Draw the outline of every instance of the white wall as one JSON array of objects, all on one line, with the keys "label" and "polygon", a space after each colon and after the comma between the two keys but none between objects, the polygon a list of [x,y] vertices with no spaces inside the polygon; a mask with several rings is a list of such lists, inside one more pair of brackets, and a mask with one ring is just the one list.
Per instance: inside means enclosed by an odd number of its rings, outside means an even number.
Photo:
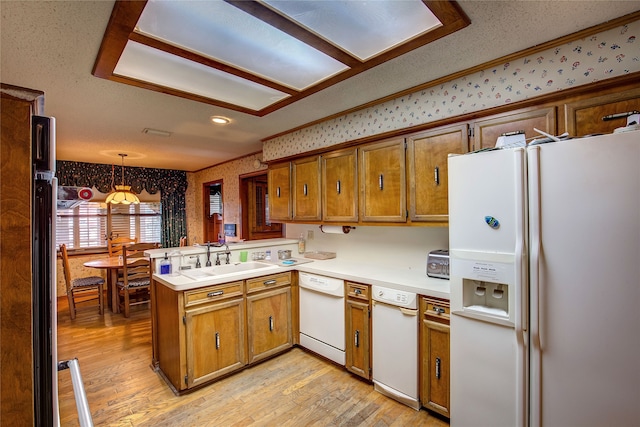
[{"label": "white wall", "polygon": [[[426,269],[426,256],[431,250],[448,248],[448,227],[386,226],[358,226],[347,234],[325,234],[320,231],[319,225],[303,224],[286,224],[286,238],[298,238],[302,232],[307,238],[307,230],[312,230],[314,234],[314,239],[307,239],[306,251],[325,251],[336,252],[339,259],[348,261],[378,264],[383,263],[389,263],[399,268],[416,269]],[[297,255],[295,250],[293,256]]]}]

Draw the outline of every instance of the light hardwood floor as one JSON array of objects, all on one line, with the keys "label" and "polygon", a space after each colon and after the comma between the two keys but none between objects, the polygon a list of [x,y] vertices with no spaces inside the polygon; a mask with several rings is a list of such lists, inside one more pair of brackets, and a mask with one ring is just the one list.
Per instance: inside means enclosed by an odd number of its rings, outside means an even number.
[{"label": "light hardwood floor", "polygon": [[[372,385],[358,379],[343,369],[297,348],[192,393],[178,397],[169,388],[160,376],[150,368],[151,354],[150,313],[144,306],[134,307],[130,318],[105,310],[104,318],[93,308],[80,308],[75,321],[70,319],[66,299],[58,299],[58,360],[78,359],[94,424],[100,426],[407,426],[445,427],[449,424],[423,410],[415,411],[374,391]],[[70,375],[68,370],[59,372],[59,390],[61,425],[66,426],[79,426]]]}]

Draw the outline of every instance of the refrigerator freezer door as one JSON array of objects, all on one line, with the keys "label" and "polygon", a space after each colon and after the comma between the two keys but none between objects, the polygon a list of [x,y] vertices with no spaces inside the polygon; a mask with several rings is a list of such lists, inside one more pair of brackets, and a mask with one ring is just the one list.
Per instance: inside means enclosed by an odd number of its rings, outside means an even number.
[{"label": "refrigerator freezer door", "polygon": [[512,328],[496,325],[457,315],[451,315],[451,334],[456,330],[455,342],[452,338],[450,346],[451,369],[450,374],[451,404],[451,417],[450,422],[452,427],[477,427],[481,426],[502,427],[514,427],[523,425],[521,410],[524,396],[516,393],[518,375],[520,375],[517,362],[518,348],[517,336]]},{"label": "refrigerator freezer door", "polygon": [[640,336],[637,332],[640,317],[640,132],[579,139],[528,148],[530,197],[531,265],[531,426],[630,426],[640,424],[640,368]]},{"label": "refrigerator freezer door", "polygon": [[488,253],[515,253],[516,239],[524,232],[518,229],[523,216],[522,207],[516,206],[516,200],[523,198],[524,186],[522,165],[525,157],[523,149],[513,149],[449,157],[449,246],[458,250],[473,251]]},{"label": "refrigerator freezer door", "polygon": [[[526,422],[527,377],[526,324],[526,264],[525,260],[526,230],[525,214],[526,210],[525,150],[520,148],[449,157],[449,211],[451,310],[451,426],[523,426]],[[500,290],[499,284],[509,291],[503,294],[508,301],[507,308],[490,299],[493,291]],[[505,317],[498,314],[504,309]]]}]

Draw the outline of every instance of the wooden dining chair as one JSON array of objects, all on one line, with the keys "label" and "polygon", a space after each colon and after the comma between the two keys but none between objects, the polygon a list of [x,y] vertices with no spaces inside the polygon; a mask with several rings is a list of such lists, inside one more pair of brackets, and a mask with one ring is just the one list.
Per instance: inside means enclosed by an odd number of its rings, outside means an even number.
[{"label": "wooden dining chair", "polygon": [[145,250],[158,248],[158,244],[152,243],[140,243],[122,247],[123,264],[122,273],[117,282],[118,296],[119,305],[125,317],[129,318],[131,306],[145,304],[150,301],[149,294],[151,269],[150,264],[150,259],[143,254]]},{"label": "wooden dining chair", "polygon": [[111,238],[107,240],[108,252],[110,257],[122,255],[122,247],[125,246],[137,243],[137,238],[121,237],[114,237],[116,238]]},{"label": "wooden dining chair", "polygon": [[67,295],[70,314],[72,320],[76,318],[76,304],[97,300],[100,315],[104,314],[104,291],[105,279],[99,276],[89,276],[72,279],[66,245],[62,244],[60,248]]}]

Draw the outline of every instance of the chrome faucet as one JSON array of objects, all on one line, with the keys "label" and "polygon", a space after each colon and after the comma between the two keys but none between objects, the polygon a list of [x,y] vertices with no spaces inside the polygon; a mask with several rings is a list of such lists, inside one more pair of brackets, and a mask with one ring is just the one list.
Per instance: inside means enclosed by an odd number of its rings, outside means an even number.
[{"label": "chrome faucet", "polygon": [[210,242],[207,242],[207,260],[205,265],[208,267],[211,266],[210,253]]},{"label": "chrome faucet", "polygon": [[226,249],[225,253],[226,257],[225,262],[226,264],[230,264],[230,253],[231,255],[229,248],[227,244],[225,242],[225,249]]},{"label": "chrome faucet", "polygon": [[[230,255],[231,253],[227,244],[225,242],[224,247],[225,245],[225,250],[224,254],[226,255],[225,262],[225,264],[230,264]],[[220,258],[221,252],[217,252],[219,253],[216,253],[216,258],[215,265],[220,265]]]}]

